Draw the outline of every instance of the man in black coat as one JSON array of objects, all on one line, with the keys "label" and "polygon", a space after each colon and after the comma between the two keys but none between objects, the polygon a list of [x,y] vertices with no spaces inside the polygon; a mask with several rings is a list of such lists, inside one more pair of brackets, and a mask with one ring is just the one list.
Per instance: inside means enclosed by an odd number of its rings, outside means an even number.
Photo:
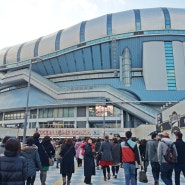
[{"label": "man in black coat", "polygon": [[185,152],[185,143],[182,139],[183,134],[180,132],[175,132],[176,140],[177,141],[173,143],[175,144],[177,150],[178,156],[177,160],[179,161],[175,164],[175,185],[180,185],[180,174],[182,170],[184,177],[185,175],[185,154],[184,156]]}]

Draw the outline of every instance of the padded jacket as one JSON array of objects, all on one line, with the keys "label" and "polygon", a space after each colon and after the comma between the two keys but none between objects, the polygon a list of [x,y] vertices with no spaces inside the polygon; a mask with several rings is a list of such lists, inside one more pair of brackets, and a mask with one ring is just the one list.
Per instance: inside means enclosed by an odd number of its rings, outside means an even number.
[{"label": "padded jacket", "polygon": [[27,178],[27,167],[26,160],[25,158],[18,155],[14,152],[9,151],[5,151],[4,154],[4,156],[0,157],[0,185],[25,185],[25,181]]}]

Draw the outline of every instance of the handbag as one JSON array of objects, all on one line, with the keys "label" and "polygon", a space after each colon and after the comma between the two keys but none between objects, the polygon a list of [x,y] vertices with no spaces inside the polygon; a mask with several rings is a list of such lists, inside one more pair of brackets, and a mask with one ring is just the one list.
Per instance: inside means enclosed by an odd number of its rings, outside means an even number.
[{"label": "handbag", "polygon": [[145,183],[149,182],[148,181],[146,173],[141,166],[141,171],[139,173],[139,181]]},{"label": "handbag", "polygon": [[54,164],[54,160],[51,158],[50,158],[43,145],[42,146],[48,158],[49,164],[49,166],[53,166]]},{"label": "handbag", "polygon": [[50,158],[49,159],[49,166],[53,166],[54,164],[54,160]]}]

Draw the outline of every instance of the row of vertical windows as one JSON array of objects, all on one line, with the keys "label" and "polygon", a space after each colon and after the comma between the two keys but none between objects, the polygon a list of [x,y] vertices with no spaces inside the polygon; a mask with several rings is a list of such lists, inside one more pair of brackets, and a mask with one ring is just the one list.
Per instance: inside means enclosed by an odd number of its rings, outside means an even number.
[{"label": "row of vertical windows", "polygon": [[[38,113],[38,118],[55,118],[70,117],[74,117],[74,109],[73,107],[69,107],[67,108],[43,108],[38,110],[39,114]],[[120,112],[120,110],[112,105],[107,105],[105,106],[101,105],[97,105],[95,106],[91,106],[88,108],[89,114],[90,117],[94,117],[111,116],[118,116],[118,115]],[[18,111],[14,112],[8,112],[4,113],[4,121],[5,120],[9,120],[24,119],[25,115],[25,112],[23,111]],[[85,106],[83,107],[77,107],[77,117],[86,117],[86,108]],[[36,118],[37,112],[36,108],[35,110],[30,110],[29,118],[32,119]],[[3,118],[3,113],[1,113],[0,116],[0,120],[2,120]]]},{"label": "row of vertical windows", "polygon": [[[168,90],[176,90],[176,85],[175,70],[174,64],[173,51],[172,42],[168,41],[166,41],[165,43],[164,41],[165,52],[166,68],[167,81],[168,85]],[[170,58],[169,56],[170,54]]]}]

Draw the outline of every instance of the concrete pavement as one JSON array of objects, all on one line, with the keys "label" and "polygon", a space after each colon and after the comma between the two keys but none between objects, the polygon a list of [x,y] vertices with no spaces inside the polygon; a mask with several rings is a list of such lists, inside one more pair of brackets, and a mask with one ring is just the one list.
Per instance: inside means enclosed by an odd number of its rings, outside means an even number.
[{"label": "concrete pavement", "polygon": [[[124,172],[123,168],[120,168],[120,170],[117,179],[111,177],[111,179],[107,181],[104,181],[103,177],[103,173],[101,169],[100,170],[96,170],[96,175],[94,176],[92,176],[92,181],[93,185],[100,185],[104,184],[109,185],[125,185]],[[51,167],[50,168],[48,172],[47,175],[46,185],[62,185],[62,179],[59,168],[57,170],[56,165]],[[75,172],[72,177],[71,181],[71,185],[85,185],[84,182],[83,167],[76,167]],[[148,167],[147,175],[148,179],[148,183],[142,183],[138,181],[137,185],[152,185],[154,184],[152,175],[150,167]],[[40,185],[41,183],[40,184],[39,173],[41,172],[37,172],[37,176],[36,178],[35,185]],[[182,185],[185,184],[185,179],[181,174],[181,183]],[[164,185],[164,184],[160,179],[160,185]],[[174,180],[174,172],[173,174],[173,182]]]}]

